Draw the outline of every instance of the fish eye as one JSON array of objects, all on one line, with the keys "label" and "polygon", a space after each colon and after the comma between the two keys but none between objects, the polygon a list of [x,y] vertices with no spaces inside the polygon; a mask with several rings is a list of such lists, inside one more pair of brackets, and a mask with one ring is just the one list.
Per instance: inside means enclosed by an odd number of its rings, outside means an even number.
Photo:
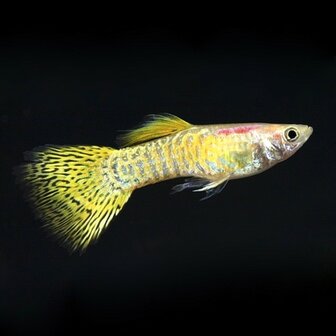
[{"label": "fish eye", "polygon": [[298,139],[299,135],[299,133],[297,129],[292,127],[291,127],[287,129],[286,128],[284,135],[285,135],[285,139],[290,142],[292,142]]}]

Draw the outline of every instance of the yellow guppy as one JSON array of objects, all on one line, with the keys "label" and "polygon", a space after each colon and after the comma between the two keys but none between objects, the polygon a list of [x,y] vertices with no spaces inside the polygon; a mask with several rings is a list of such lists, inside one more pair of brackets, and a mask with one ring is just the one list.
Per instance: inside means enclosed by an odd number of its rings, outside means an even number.
[{"label": "yellow guppy", "polygon": [[207,198],[221,191],[229,180],[255,175],[290,157],[304,144],[312,133],[313,129],[307,125],[254,123],[236,124],[193,125],[173,115],[152,115],[142,126],[123,135],[121,139],[123,145],[122,149],[94,146],[60,146],[48,145],[36,148],[32,151],[26,153],[26,163],[16,169],[16,173],[20,181],[27,186],[28,198],[32,203],[37,214],[55,234],[74,250],[84,250],[91,242],[95,241],[110,222],[120,211],[135,189],[166,180],[181,177],[190,177],[185,182],[173,188],[174,193],[190,188],[196,191],[204,191]]}]

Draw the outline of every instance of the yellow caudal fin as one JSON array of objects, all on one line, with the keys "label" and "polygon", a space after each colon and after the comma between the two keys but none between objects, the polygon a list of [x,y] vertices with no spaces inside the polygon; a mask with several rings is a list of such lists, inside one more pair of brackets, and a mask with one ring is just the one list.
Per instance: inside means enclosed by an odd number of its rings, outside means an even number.
[{"label": "yellow caudal fin", "polygon": [[132,191],[123,190],[114,179],[108,168],[108,159],[117,151],[109,147],[86,146],[44,146],[27,153],[27,163],[19,167],[15,171],[18,178],[27,188],[28,197],[36,211],[37,215],[45,222],[45,226],[74,250],[83,250],[92,242],[96,240],[109,223],[120,211],[129,198]]},{"label": "yellow caudal fin", "polygon": [[121,144],[125,147],[130,146],[172,134],[192,127],[193,125],[187,122],[176,116],[169,114],[163,115],[150,115],[149,120],[144,123],[141,127],[137,128],[126,133],[119,137]]}]

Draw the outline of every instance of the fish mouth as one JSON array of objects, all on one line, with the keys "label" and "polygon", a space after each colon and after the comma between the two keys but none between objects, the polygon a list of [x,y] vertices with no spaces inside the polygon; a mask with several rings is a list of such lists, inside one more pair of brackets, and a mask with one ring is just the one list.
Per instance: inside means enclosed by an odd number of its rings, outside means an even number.
[{"label": "fish mouth", "polygon": [[304,143],[309,139],[309,137],[312,135],[313,131],[313,127],[312,127],[308,125],[301,125],[301,141],[299,142]]},{"label": "fish mouth", "polygon": [[311,135],[313,132],[313,127],[309,126],[307,126],[306,137],[307,140]]},{"label": "fish mouth", "polygon": [[296,144],[295,152],[296,151],[303,146],[304,142],[305,144],[311,135],[312,135],[313,131],[313,127],[306,125],[301,125],[301,138]]}]

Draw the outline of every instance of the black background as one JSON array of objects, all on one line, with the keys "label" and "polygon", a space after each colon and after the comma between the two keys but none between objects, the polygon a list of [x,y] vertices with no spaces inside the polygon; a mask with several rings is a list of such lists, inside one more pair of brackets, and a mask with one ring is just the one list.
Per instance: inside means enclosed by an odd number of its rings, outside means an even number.
[{"label": "black background", "polygon": [[[231,325],[238,329],[264,326],[271,333],[292,320],[307,326],[322,316],[324,324],[335,315],[336,279],[335,164],[336,69],[334,36],[331,23],[326,20],[287,18],[236,22],[225,15],[189,17],[150,21],[140,15],[135,19],[114,12],[99,19],[72,17],[58,21],[37,23],[17,20],[0,33],[1,214],[0,239],[0,329],[2,335],[37,330],[49,334],[100,328],[107,325],[109,334],[119,331],[150,331],[160,334],[165,330],[190,332],[215,330],[225,333]],[[177,115],[192,123],[201,124],[236,122],[271,122],[308,124],[314,127],[314,134],[295,156],[261,175],[231,182],[219,196],[200,202],[200,194],[185,192],[170,196],[170,188],[180,181],[168,181],[136,191],[119,215],[98,242],[81,255],[69,253],[41,230],[12,175],[12,167],[21,163],[24,151],[43,144],[90,144],[115,146],[119,131],[135,127],[148,114],[169,112]]]}]

